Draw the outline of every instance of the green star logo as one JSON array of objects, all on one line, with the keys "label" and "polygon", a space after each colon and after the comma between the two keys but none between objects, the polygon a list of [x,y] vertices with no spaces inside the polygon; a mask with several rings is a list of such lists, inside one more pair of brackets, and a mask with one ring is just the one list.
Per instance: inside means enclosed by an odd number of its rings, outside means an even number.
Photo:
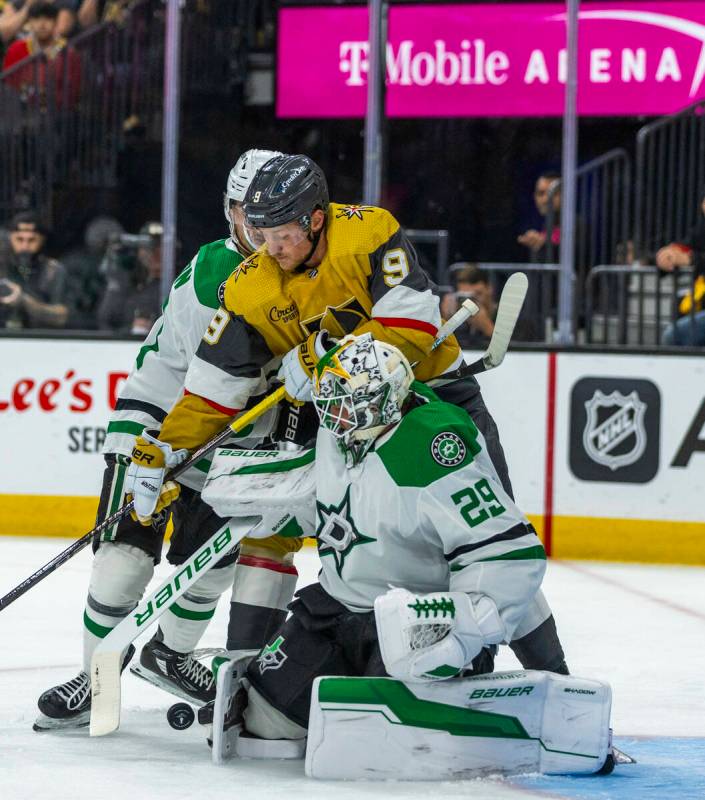
[{"label": "green star logo", "polygon": [[341,575],[346,558],[353,548],[359,545],[377,541],[372,537],[366,536],[358,530],[350,512],[350,486],[348,486],[344,497],[339,505],[326,506],[317,502],[317,509],[318,523],[316,533],[319,550],[319,556],[333,556],[338,575]]},{"label": "green star logo", "polygon": [[437,435],[433,440],[431,444],[431,454],[434,460],[442,466],[448,467],[452,467],[461,463],[466,455],[466,448],[464,443],[461,438],[452,432],[447,431]]}]

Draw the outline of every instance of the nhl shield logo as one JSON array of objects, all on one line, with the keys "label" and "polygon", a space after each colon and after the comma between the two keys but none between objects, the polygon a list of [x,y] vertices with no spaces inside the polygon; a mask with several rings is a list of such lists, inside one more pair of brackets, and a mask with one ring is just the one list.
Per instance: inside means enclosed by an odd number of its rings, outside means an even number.
[{"label": "nhl shield logo", "polygon": [[592,460],[607,467],[613,471],[636,462],[643,455],[647,442],[644,420],[647,405],[640,400],[637,390],[625,396],[616,390],[606,395],[598,389],[594,393],[592,398],[585,402],[587,420],[583,434],[583,444],[586,452]]}]

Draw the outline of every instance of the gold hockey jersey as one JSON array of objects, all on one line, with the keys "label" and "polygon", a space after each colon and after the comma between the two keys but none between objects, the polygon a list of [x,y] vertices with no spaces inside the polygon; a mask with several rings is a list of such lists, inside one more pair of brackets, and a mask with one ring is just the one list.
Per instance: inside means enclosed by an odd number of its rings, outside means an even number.
[{"label": "gold hockey jersey", "polygon": [[176,447],[194,448],[222,428],[227,420],[244,408],[250,396],[262,389],[264,369],[278,366],[278,359],[316,330],[325,329],[334,337],[371,332],[374,337],[399,347],[411,362],[420,361],[414,372],[419,380],[429,380],[459,366],[463,359],[455,337],[450,337],[432,353],[428,354],[441,322],[438,291],[419,264],[414,250],[394,217],[382,208],[329,204],[326,226],[327,251],[319,266],[285,273],[264,247],[241,263],[225,284],[222,308],[217,311],[191,363],[185,381],[186,394],[167,417],[162,428],[161,438]]}]

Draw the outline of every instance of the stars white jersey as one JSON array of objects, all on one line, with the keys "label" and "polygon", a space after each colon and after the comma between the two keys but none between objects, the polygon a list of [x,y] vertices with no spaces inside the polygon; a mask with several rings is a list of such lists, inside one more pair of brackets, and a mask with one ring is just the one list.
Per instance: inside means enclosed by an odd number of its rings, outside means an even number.
[{"label": "stars white jersey", "polygon": [[[229,276],[244,259],[231,239],[222,239],[204,245],[173,283],[161,316],[155,323],[140,349],[128,379],[121,388],[115,409],[109,421],[103,454],[131,455],[135,439],[145,428],[158,430],[170,409],[183,393],[187,369],[222,299],[222,287]],[[204,460],[198,469],[190,470],[182,481],[198,489],[208,470],[210,460]],[[271,422],[269,417],[257,426],[257,432],[267,429]],[[255,436],[255,429],[249,428],[245,434]]]},{"label": "stars white jersey", "polygon": [[[484,448],[484,440],[463,408],[441,402],[431,390],[417,382],[412,387],[415,405],[392,430],[380,437],[359,465],[349,469],[332,433],[321,427],[317,437],[312,480],[304,498],[296,496],[295,488],[306,483],[292,472],[309,470],[310,457],[272,453],[242,454],[243,460],[225,458],[211,471],[211,489],[203,493],[206,500],[220,482],[231,482],[227,491],[232,503],[257,501],[250,490],[258,480],[275,502],[275,494],[296,508],[296,522],[277,532],[286,536],[290,531],[316,536],[321,563],[320,583],[327,592],[353,612],[371,612],[376,597],[396,586],[418,594],[450,590],[491,597],[499,610],[508,642],[541,584],[546,562],[544,550],[532,526],[507,495]],[[232,505],[215,508],[222,515],[236,508]],[[285,475],[288,470],[292,473],[287,489]],[[237,457],[237,450],[224,454]]]}]

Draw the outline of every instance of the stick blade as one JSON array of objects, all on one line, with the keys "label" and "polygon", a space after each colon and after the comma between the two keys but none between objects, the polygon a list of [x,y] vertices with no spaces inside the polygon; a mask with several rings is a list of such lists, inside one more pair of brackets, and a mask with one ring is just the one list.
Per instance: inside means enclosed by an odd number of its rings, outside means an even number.
[{"label": "stick blade", "polygon": [[497,317],[495,321],[495,328],[486,354],[483,360],[487,369],[499,366],[503,361],[528,289],[528,279],[525,273],[515,272],[508,278],[501,295]]},{"label": "stick blade", "polygon": [[104,653],[94,652],[91,664],[91,688],[92,692],[90,726],[90,736],[94,737],[107,735],[118,729],[120,723],[122,651],[115,652],[109,651]]}]

